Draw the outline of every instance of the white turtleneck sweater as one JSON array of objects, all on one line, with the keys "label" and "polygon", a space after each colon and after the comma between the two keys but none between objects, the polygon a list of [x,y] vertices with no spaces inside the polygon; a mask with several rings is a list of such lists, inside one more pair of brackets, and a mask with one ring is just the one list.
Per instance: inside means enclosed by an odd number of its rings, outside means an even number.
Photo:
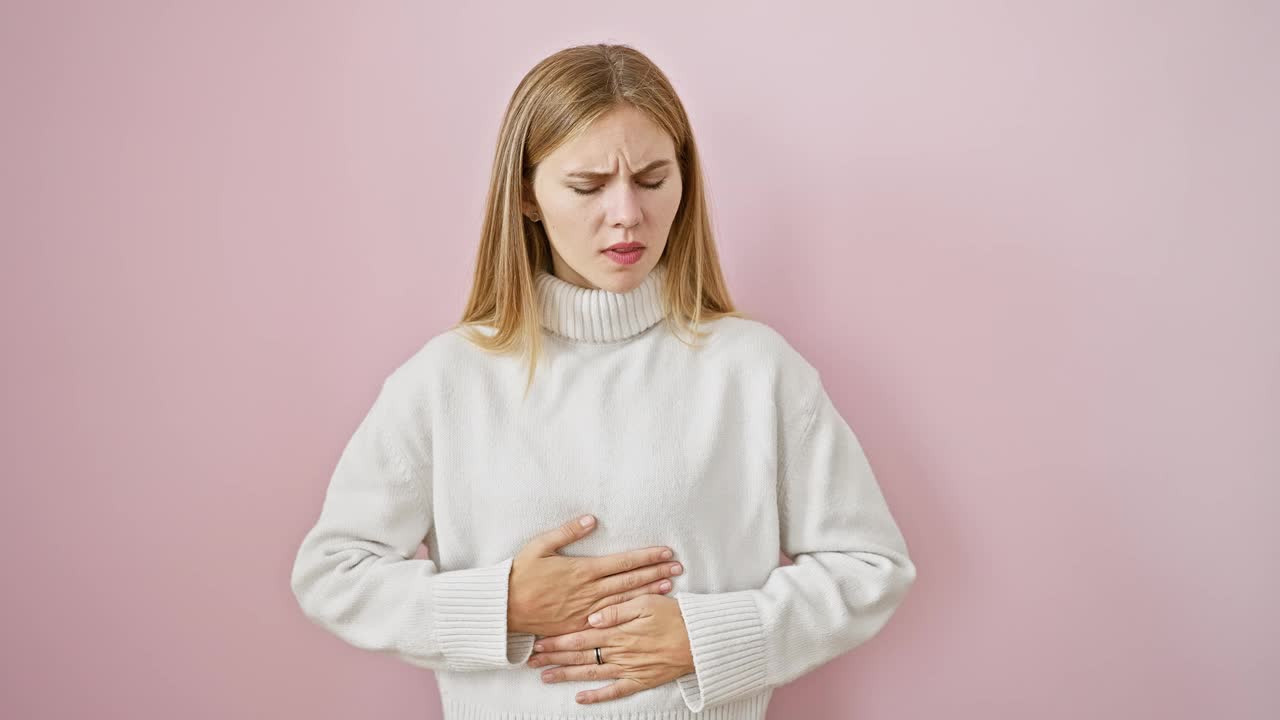
[{"label": "white turtleneck sweater", "polygon": [[[523,357],[488,355],[453,329],[435,336],[387,376],[336,464],[316,523],[300,543],[290,583],[304,615],[354,646],[390,654],[436,673],[446,720],[543,720],[580,718],[761,720],[774,689],[869,640],[888,622],[916,577],[916,569],[859,442],[824,390],[818,371],[767,324],[739,318],[722,318],[701,326],[713,334],[691,349],[666,329],[661,293],[667,270],[661,263],[630,293],[584,289],[538,270],[536,289],[545,340],[532,390],[522,403],[527,368]],[[560,551],[571,556],[597,556],[658,545],[670,546],[685,572],[670,579],[688,631],[696,671],[675,681],[616,700],[579,705],[577,691],[607,686],[615,680],[543,683],[539,669],[527,667],[535,636],[506,630],[510,561],[532,537],[589,512],[599,521],[594,532]],[[413,557],[424,542],[430,559]]]}]

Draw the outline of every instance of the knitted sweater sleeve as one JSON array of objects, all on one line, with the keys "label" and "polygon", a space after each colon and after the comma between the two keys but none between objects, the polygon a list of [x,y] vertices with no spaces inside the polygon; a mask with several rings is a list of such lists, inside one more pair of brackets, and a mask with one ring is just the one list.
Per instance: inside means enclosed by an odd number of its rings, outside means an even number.
[{"label": "knitted sweater sleeve", "polygon": [[487,670],[521,667],[531,654],[534,635],[507,631],[507,595],[512,557],[494,565],[441,572],[433,560],[413,558],[432,526],[431,468],[422,421],[418,419],[411,394],[393,381],[394,375],[385,380],[371,408],[345,446],[330,479],[317,522],[302,539],[291,573],[291,588],[305,616],[343,640],[362,649],[391,654],[411,664],[428,669]]},{"label": "knitted sweater sleeve", "polygon": [[794,564],[774,568],[761,588],[727,592],[677,595],[690,639],[695,671],[677,680],[687,707],[694,712],[789,682],[861,644],[879,632],[903,600],[917,573],[904,539],[893,518],[858,439],[832,403],[816,373],[811,367],[799,411],[783,419],[778,494],[781,548]]}]

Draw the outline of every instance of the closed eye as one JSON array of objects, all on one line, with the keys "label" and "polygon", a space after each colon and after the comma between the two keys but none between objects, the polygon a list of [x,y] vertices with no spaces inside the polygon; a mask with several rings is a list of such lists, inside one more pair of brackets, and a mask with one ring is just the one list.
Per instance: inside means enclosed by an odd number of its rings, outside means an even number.
[{"label": "closed eye", "polygon": [[[582,195],[591,195],[596,193],[602,186],[598,186],[589,190],[585,190],[575,187],[570,188],[576,193]],[[641,187],[652,190],[656,190],[662,187],[665,182],[666,178],[664,179],[652,184],[638,183]]]}]

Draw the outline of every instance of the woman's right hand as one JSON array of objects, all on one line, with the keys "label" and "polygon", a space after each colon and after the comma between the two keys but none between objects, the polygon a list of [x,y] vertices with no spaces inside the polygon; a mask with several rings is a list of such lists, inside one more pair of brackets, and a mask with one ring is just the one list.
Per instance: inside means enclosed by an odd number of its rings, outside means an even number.
[{"label": "woman's right hand", "polygon": [[[670,548],[660,546],[599,557],[575,557],[559,555],[559,549],[588,535],[597,525],[589,514],[536,537],[522,548],[513,560],[508,588],[508,631],[532,633],[544,637],[569,633],[589,628],[586,618],[594,611],[645,594],[659,594],[669,591],[671,585],[668,578],[679,573]],[[583,519],[590,519],[587,526],[580,524]]]}]

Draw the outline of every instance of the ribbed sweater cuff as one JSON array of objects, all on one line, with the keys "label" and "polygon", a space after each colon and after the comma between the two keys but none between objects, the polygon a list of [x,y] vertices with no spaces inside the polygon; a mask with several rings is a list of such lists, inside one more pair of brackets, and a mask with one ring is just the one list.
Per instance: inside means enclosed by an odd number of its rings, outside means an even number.
[{"label": "ribbed sweater cuff", "polygon": [[436,634],[439,645],[449,667],[459,671],[497,669],[520,666],[531,657],[535,637],[532,633],[507,632],[509,576],[513,558],[508,558],[497,565],[438,573],[433,582]]},{"label": "ribbed sweater cuff", "polygon": [[762,621],[757,605],[750,591],[710,594],[677,593],[676,598],[680,605],[689,636],[695,671],[676,679],[689,711],[700,712],[706,706],[714,705],[766,689],[766,656]]}]

